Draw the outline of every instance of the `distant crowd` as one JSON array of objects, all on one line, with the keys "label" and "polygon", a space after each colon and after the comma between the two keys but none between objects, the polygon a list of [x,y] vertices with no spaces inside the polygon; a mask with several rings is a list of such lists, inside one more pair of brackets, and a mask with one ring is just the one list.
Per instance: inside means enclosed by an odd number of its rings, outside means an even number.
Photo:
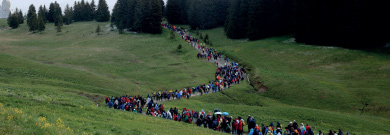
[{"label": "distant crowd", "polygon": [[[245,80],[246,73],[245,69],[240,67],[238,63],[233,62],[229,63],[229,58],[223,55],[212,48],[208,48],[200,44],[198,39],[194,37],[190,34],[186,34],[185,30],[168,24],[161,24],[166,28],[175,32],[182,36],[183,39],[199,51],[196,58],[207,58],[208,61],[212,60],[218,67],[215,74],[215,80],[211,81],[207,84],[200,85],[190,88],[186,88],[179,90],[171,91],[155,92],[144,97],[139,95],[137,96],[131,96],[125,95],[121,97],[106,97],[105,102],[107,107],[116,109],[153,116],[185,123],[193,123],[200,127],[208,128],[214,130],[227,133],[243,135],[244,126],[247,126],[248,130],[248,135],[314,135],[314,133],[309,125],[301,123],[300,126],[294,119],[294,122],[290,122],[287,127],[282,128],[282,124],[278,121],[275,127],[272,122],[268,126],[262,123],[260,127],[255,118],[249,115],[246,121],[241,117],[232,117],[226,112],[222,112],[218,109],[216,109],[212,112],[205,112],[204,110],[196,111],[185,108],[181,110],[175,107],[168,110],[165,108],[163,104],[159,104],[158,101],[166,101],[184,98],[190,98],[193,94],[200,95],[221,91],[231,87],[233,85]],[[339,128],[338,132],[330,130],[328,135],[344,135],[342,131]],[[320,130],[318,135],[325,135]],[[224,65],[219,65],[219,62],[224,62]],[[146,108],[146,112],[142,110]]]}]

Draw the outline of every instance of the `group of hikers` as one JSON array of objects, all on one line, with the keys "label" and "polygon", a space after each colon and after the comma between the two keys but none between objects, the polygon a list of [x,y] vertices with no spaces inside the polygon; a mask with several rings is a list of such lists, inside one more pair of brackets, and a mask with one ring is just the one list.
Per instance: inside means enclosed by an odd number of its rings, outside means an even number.
[{"label": "group of hikers", "polygon": [[[218,108],[211,112],[206,113],[203,109],[199,111],[192,110],[187,108],[183,108],[182,111],[175,107],[168,110],[163,105],[156,102],[150,95],[149,94],[145,100],[142,96],[126,96],[128,95],[120,97],[106,97],[105,101],[107,106],[110,108],[118,109],[126,111],[148,115],[174,121],[187,123],[194,124],[199,127],[208,128],[217,131],[234,134],[242,135],[244,131],[244,127],[247,126],[248,131],[248,135],[314,135],[314,132],[308,124],[305,125],[301,122],[300,127],[294,119],[294,122],[290,122],[283,130],[280,121],[277,122],[276,126],[271,122],[268,126],[264,124],[259,125],[254,117],[249,115],[246,121],[240,116],[234,118],[226,112],[222,113]],[[330,130],[328,135],[344,135],[340,128],[338,132]],[[147,109],[147,112],[142,112],[143,107]],[[316,135],[325,135],[321,131]],[[345,134],[349,135],[349,133]]]},{"label": "group of hikers", "polygon": [[[215,80],[211,81],[207,84],[199,85],[195,87],[172,91],[155,92],[151,94],[148,94],[145,99],[141,95],[135,96],[130,96],[126,95],[119,97],[105,97],[106,106],[116,109],[153,116],[175,121],[189,123],[194,123],[198,126],[222,132],[243,135],[244,126],[247,126],[248,130],[248,135],[315,135],[308,123],[306,126],[301,122],[300,127],[296,121],[288,123],[288,126],[283,129],[279,121],[277,122],[276,127],[271,122],[269,126],[262,124],[260,128],[254,117],[249,115],[246,121],[240,116],[234,118],[226,112],[221,113],[219,109],[216,109],[212,112],[206,113],[203,109],[199,111],[191,110],[187,108],[180,110],[177,107],[166,110],[163,104],[159,104],[158,101],[166,101],[184,98],[189,98],[194,94],[202,95],[211,92],[213,93],[224,90],[230,87],[234,84],[238,84],[243,81],[246,75],[245,69],[240,67],[238,63],[233,62],[229,63],[229,59],[226,55],[225,57],[219,52],[212,48],[208,48],[201,44],[199,44],[199,40],[190,34],[186,34],[185,30],[181,29],[180,27],[172,26],[168,24],[162,24],[162,26],[177,33],[182,36],[183,39],[199,51],[197,55],[198,58],[207,58],[208,62],[213,59],[218,68],[215,74]],[[330,130],[328,135],[344,135],[340,128],[338,132]],[[224,61],[225,65],[219,65],[218,61]],[[325,135],[320,130],[318,135]],[[147,108],[145,112],[142,112],[143,108]]]}]

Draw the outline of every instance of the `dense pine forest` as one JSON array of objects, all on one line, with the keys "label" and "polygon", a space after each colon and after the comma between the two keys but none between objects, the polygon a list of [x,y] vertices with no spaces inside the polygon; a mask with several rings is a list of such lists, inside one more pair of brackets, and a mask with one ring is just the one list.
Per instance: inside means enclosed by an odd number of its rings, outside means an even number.
[{"label": "dense pine forest", "polygon": [[238,39],[247,38],[250,40],[256,40],[270,37],[290,34],[294,35],[297,42],[313,45],[320,45],[339,46],[349,48],[372,48],[384,46],[390,39],[387,33],[390,29],[389,24],[389,20],[384,18],[390,11],[384,2],[378,2],[359,0],[337,1],[285,0],[230,0],[226,1],[220,0],[210,0],[206,1],[198,0],[168,0],[166,12],[166,17],[170,23],[177,24],[189,24],[192,29],[209,29],[221,26],[224,26],[225,32],[227,37],[233,39]]},{"label": "dense pine forest", "polygon": [[[99,22],[105,22],[109,21],[119,29],[119,34],[127,30],[148,33],[153,33],[158,34],[162,32],[161,23],[164,17],[170,24],[188,24],[191,29],[210,29],[218,27],[223,27],[227,37],[233,39],[242,39],[257,40],[275,36],[288,35],[293,35],[296,42],[312,45],[338,46],[342,47],[360,49],[382,47],[390,41],[390,36],[387,34],[390,29],[390,21],[385,17],[390,11],[384,2],[376,2],[360,0],[338,1],[285,0],[209,0],[205,1],[201,0],[168,0],[165,6],[164,0],[118,0],[115,5],[111,15],[105,0],[99,0],[97,7],[95,1],[87,2],[83,0],[74,3],[73,7],[68,5],[65,6],[64,15],[60,6],[57,2],[51,3],[48,9],[44,6],[39,6],[37,15],[34,5],[31,5],[26,18],[28,24],[31,32],[43,31],[46,22],[53,23],[60,28],[62,24],[68,25],[74,22],[95,20]],[[16,9],[15,13],[11,14],[8,20],[9,25],[13,28],[17,28],[19,24],[23,24],[23,17],[22,12]]]}]

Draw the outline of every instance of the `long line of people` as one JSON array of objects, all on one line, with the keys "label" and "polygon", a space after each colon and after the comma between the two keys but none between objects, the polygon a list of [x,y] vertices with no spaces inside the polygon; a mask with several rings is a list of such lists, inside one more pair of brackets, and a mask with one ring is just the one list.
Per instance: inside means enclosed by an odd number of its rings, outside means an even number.
[{"label": "long line of people", "polygon": [[[149,115],[175,121],[189,123],[194,123],[198,126],[222,132],[242,135],[243,133],[244,126],[248,126],[248,135],[314,135],[314,133],[309,125],[301,123],[300,128],[296,121],[290,123],[284,129],[278,120],[276,128],[272,122],[269,126],[261,123],[261,128],[257,123],[254,117],[249,115],[245,123],[243,118],[239,116],[235,118],[226,114],[211,112],[206,113],[203,109],[200,111],[196,111],[184,108],[180,111],[177,107],[166,110],[163,104],[160,104],[156,101],[166,101],[183,98],[189,98],[194,94],[198,94],[202,95],[211,92],[213,93],[230,87],[234,84],[238,84],[243,81],[246,75],[245,69],[240,67],[238,63],[233,62],[229,63],[229,58],[221,53],[212,48],[209,48],[199,43],[198,39],[187,33],[179,27],[168,25],[170,24],[161,24],[167,29],[172,30],[181,35],[183,39],[200,52],[197,55],[198,59],[203,58],[207,58],[208,62],[213,59],[218,68],[215,74],[215,80],[211,81],[206,85],[206,84],[199,85],[191,88],[184,88],[180,90],[157,92],[147,95],[146,99],[139,95],[137,96],[130,96],[126,95],[119,97],[106,97],[105,100],[107,106],[111,108]],[[340,128],[338,134],[334,131],[330,130],[328,135],[344,135]],[[226,63],[220,66],[218,61],[222,61]],[[318,135],[324,135],[320,130]],[[146,108],[146,112],[142,112],[143,108]]]}]

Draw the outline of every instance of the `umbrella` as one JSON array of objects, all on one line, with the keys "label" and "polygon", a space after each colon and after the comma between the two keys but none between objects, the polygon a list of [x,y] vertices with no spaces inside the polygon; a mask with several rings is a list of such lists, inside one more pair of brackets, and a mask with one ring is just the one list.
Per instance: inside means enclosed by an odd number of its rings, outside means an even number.
[{"label": "umbrella", "polygon": [[218,112],[214,113],[218,115],[219,114],[223,114],[221,112]]},{"label": "umbrella", "polygon": [[221,112],[221,110],[217,108],[216,107],[213,111],[214,113],[217,112]]},{"label": "umbrella", "polygon": [[228,112],[223,112],[222,114],[226,116],[230,115],[229,114]]}]

